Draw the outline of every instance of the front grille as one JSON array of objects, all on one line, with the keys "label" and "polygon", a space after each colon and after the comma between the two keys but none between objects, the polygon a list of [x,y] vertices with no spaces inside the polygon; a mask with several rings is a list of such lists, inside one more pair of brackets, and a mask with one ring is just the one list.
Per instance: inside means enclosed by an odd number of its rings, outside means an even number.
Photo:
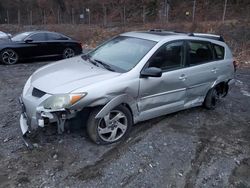
[{"label": "front grille", "polygon": [[40,98],[46,94],[46,93],[36,88],[33,88],[32,92],[32,96],[39,98]]}]

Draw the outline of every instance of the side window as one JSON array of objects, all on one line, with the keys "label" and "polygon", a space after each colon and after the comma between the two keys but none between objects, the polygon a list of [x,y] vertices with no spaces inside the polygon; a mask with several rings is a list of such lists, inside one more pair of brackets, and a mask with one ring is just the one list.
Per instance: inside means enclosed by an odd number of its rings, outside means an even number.
[{"label": "side window", "polygon": [[169,43],[162,46],[152,57],[149,62],[149,67],[155,67],[160,68],[164,71],[165,70],[169,70],[178,68],[182,67],[184,46],[184,42],[183,41],[179,41],[177,42]]},{"label": "side window", "polygon": [[48,36],[48,40],[66,40],[67,38],[59,34],[55,33],[48,33],[47,36]]},{"label": "side window", "polygon": [[35,34],[29,37],[30,38],[34,41],[45,41],[46,39],[46,35],[43,33],[38,33],[36,34]]},{"label": "side window", "polygon": [[191,66],[194,65],[200,64],[214,60],[213,59],[213,55],[210,44],[209,42],[194,41],[190,41],[189,43],[188,41],[188,51],[189,63]]},{"label": "side window", "polygon": [[215,59],[217,60],[221,60],[224,59],[225,50],[224,47],[223,47],[219,45],[214,44],[213,46],[214,46],[215,55]]}]

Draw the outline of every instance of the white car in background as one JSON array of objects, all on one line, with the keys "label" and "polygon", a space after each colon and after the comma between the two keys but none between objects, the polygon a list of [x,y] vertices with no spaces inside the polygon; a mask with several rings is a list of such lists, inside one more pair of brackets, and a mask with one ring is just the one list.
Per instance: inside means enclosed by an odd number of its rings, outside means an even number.
[{"label": "white car in background", "polygon": [[12,35],[11,34],[0,31],[0,40],[5,39],[3,40],[7,39],[10,39]]}]

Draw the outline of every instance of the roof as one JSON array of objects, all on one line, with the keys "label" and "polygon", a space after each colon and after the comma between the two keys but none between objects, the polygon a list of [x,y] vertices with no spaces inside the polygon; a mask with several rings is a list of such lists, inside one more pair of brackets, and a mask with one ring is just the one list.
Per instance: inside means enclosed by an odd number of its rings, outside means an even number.
[{"label": "roof", "polygon": [[153,30],[145,31],[140,31],[128,32],[120,35],[135,37],[153,41],[158,42],[162,40],[171,36],[172,37],[177,36],[175,37],[181,36],[192,37],[196,37],[210,39],[224,42],[224,40],[222,36],[218,35],[203,33],[190,33],[174,31],[169,31],[157,29],[151,29]]}]

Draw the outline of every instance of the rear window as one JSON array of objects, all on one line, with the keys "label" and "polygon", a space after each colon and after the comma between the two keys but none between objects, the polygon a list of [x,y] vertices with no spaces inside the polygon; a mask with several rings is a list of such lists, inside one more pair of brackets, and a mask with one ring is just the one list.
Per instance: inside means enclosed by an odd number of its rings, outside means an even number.
[{"label": "rear window", "polygon": [[214,44],[215,58],[216,60],[220,60],[224,59],[225,50],[223,46],[218,45]]}]

